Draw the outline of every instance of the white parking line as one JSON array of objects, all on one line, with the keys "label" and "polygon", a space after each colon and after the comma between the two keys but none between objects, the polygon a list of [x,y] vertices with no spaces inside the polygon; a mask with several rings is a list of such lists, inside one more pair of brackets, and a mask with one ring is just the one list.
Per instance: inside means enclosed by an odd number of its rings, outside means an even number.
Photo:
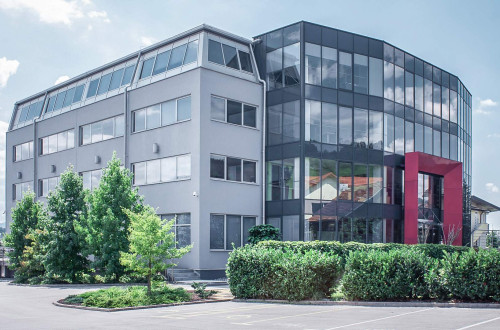
[{"label": "white parking line", "polygon": [[433,308],[426,308],[428,309],[424,309],[416,311],[405,313],[399,314],[381,318],[371,320],[360,322],[349,324],[332,328],[324,329],[327,330],[331,330],[344,328],[357,325],[374,322],[382,320],[394,318],[402,316],[407,315],[418,313],[432,309]]},{"label": "white parking line", "polygon": [[500,320],[500,317],[496,317],[498,318],[495,318],[481,322],[477,323],[464,327],[457,329],[458,330],[462,330],[471,328],[481,325],[491,322],[495,321],[496,320]]}]

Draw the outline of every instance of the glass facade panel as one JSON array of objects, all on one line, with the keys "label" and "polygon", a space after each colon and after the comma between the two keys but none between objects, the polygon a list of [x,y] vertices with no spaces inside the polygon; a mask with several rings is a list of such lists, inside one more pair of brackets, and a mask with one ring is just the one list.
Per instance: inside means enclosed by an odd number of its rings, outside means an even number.
[{"label": "glass facade panel", "polygon": [[352,90],[352,54],[343,52],[339,52],[339,88],[348,90]]},{"label": "glass facade panel", "polygon": [[305,103],[305,121],[306,125],[305,130],[305,141],[312,141],[321,142],[321,102],[316,101],[306,100]]},{"label": "glass facade panel", "polygon": [[283,87],[283,80],[282,65],[283,61],[282,57],[283,53],[282,47],[278,49],[271,52],[267,53],[266,58],[266,75],[267,83],[269,90],[281,88]]},{"label": "glass facade panel", "polygon": [[380,165],[368,165],[369,181],[369,197],[373,203],[383,203],[383,167]]},{"label": "glass facade panel", "polygon": [[369,110],[369,149],[383,150],[383,133],[384,135],[383,126],[383,113],[375,111]]},{"label": "glass facade panel", "polygon": [[[283,143],[299,141],[300,137],[300,101],[294,101],[285,103],[284,103],[282,107],[283,111],[282,117],[283,121],[282,126],[282,130],[283,134],[282,139]],[[279,131],[281,134],[281,122],[279,127],[274,128],[275,131]],[[277,118],[273,118],[273,120],[277,120]],[[277,125],[274,122],[273,125]],[[281,116],[278,118],[281,119]]]},{"label": "glass facade panel", "polygon": [[337,50],[333,48],[322,46],[322,86],[332,88],[337,88]]},{"label": "glass facade panel", "polygon": [[208,60],[211,62],[216,63],[222,65],[224,65],[224,60],[222,52],[221,44],[218,42],[209,39],[208,50]]},{"label": "glass facade panel", "polygon": [[424,130],[422,125],[417,123],[415,125],[415,151],[422,152],[424,151],[424,139],[423,134],[424,136],[423,130]]},{"label": "glass facade panel", "polygon": [[283,68],[284,82],[284,86],[290,86],[295,85],[300,83],[300,43],[296,43],[283,48]]},{"label": "glass facade panel", "polygon": [[330,144],[337,144],[337,105],[335,104],[327,103],[323,102],[322,105],[321,131],[322,135],[322,142]]},{"label": "glass facade panel", "polygon": [[414,82],[413,80],[414,76],[411,72],[405,71],[405,102],[406,106],[414,107]]},{"label": "glass facade panel", "polygon": [[339,162],[339,195],[338,200],[352,200],[352,189],[353,185],[352,178],[352,164],[350,163]]},{"label": "glass facade panel", "polygon": [[354,110],[354,146],[361,148],[367,148],[368,144],[368,110],[356,108]]},{"label": "glass facade panel", "polygon": [[366,202],[368,199],[369,180],[368,177],[367,165],[354,164],[353,168],[354,172],[354,185],[353,198],[354,202]]},{"label": "glass facade panel", "polygon": [[354,54],[354,92],[365,94],[368,94],[368,58],[369,57],[357,54]]},{"label": "glass facade panel", "polygon": [[395,144],[394,142],[395,149],[395,153],[402,155],[404,155],[405,141],[405,137],[404,132],[405,124],[403,119],[399,117],[395,117]]},{"label": "glass facade panel", "polygon": [[384,65],[382,60],[376,58],[370,57],[369,60],[369,94],[374,96],[383,97],[384,93]]},{"label": "glass facade panel", "polygon": [[392,115],[384,114],[384,149],[385,151],[394,153],[394,116]]},{"label": "glass facade panel", "polygon": [[441,96],[442,100],[442,118],[446,120],[449,120],[449,108],[450,100],[449,93],[449,89],[445,87],[442,87],[442,92]]},{"label": "glass facade panel", "polygon": [[426,113],[431,114],[433,113],[432,107],[433,105],[432,91],[433,87],[431,81],[427,79],[424,79],[424,109]]},{"label": "glass facade panel", "polygon": [[424,126],[424,134],[425,132],[424,139],[424,152],[430,154],[432,154],[433,139],[432,134],[433,131],[431,127]]},{"label": "glass facade panel", "polygon": [[441,88],[439,85],[435,84],[433,84],[433,112],[435,116],[441,117]]},{"label": "glass facade panel", "polygon": [[305,82],[309,84],[321,85],[321,46],[309,43],[305,43]]},{"label": "glass facade panel", "polygon": [[404,91],[404,69],[401,68],[397,66],[395,66],[395,102],[402,104],[404,104],[404,96],[405,98]]},{"label": "glass facade panel", "polygon": [[450,90],[450,121],[454,123],[457,123],[458,113],[458,99],[457,92]]},{"label": "glass facade panel", "polygon": [[352,129],[352,125],[353,109],[345,107],[339,107],[339,144],[350,145],[352,144],[352,136],[353,134]]},{"label": "glass facade panel", "polygon": [[321,169],[320,165],[322,160],[315,158],[309,158],[305,157],[305,199],[312,199],[321,200],[321,179],[320,175]]},{"label": "glass facade panel", "polygon": [[436,156],[441,157],[441,136],[440,131],[436,130],[433,130],[433,154]]},{"label": "glass facade panel", "polygon": [[338,195],[337,193],[338,189],[337,163],[335,160],[323,159],[321,162],[321,180],[322,178],[321,187],[321,199],[324,201],[332,201],[337,199]]},{"label": "glass facade panel", "polygon": [[414,150],[414,124],[413,122],[405,121],[405,152],[413,152]]}]

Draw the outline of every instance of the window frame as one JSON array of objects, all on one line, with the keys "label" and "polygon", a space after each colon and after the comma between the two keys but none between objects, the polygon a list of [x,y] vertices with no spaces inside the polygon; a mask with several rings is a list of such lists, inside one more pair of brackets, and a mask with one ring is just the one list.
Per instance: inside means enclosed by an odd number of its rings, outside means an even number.
[{"label": "window frame", "polygon": [[[207,55],[208,53],[208,48],[210,44],[210,41],[214,42],[219,44],[221,49],[222,57],[224,64],[219,64],[221,63],[214,62],[207,58],[208,62],[215,65],[226,68],[243,73],[252,75],[254,74],[253,69],[252,56],[250,56],[250,52],[248,52],[239,48],[238,46],[232,45],[215,40],[211,38],[208,38],[207,47]],[[223,45],[227,46],[225,47],[230,47],[235,48],[236,52],[236,56],[238,64],[238,69],[228,66],[227,67],[226,60],[226,56],[224,52],[224,48]],[[250,67],[252,71],[248,71],[241,68],[241,64],[240,53],[241,52],[248,54],[250,58]]]},{"label": "window frame", "polygon": [[[192,105],[190,100],[191,105],[189,118],[187,119],[178,120],[178,105],[179,101],[184,99],[191,98],[191,94],[187,95],[176,98],[159,103],[154,104],[149,106],[134,110],[131,113],[131,118],[132,122],[130,126],[131,134],[133,134],[152,130],[180,123],[186,122],[191,120],[192,114]],[[147,109],[151,107],[155,107],[156,106],[160,106],[159,126],[148,128],[147,123]],[[175,103],[175,116],[176,120],[174,122],[163,124],[163,104],[174,101]],[[145,111],[144,129],[140,130],[136,130],[136,123],[135,119],[136,113],[141,111]]]},{"label": "window frame", "polygon": [[[211,164],[212,156],[223,158],[224,158],[224,179],[220,178],[212,177],[210,173],[210,179],[212,180],[230,182],[240,183],[247,184],[254,184],[252,185],[258,184],[257,179],[258,175],[257,174],[258,168],[257,170],[257,165],[258,161],[249,159],[229,156],[218,154],[214,153],[210,154],[210,171],[211,173]],[[227,158],[238,159],[240,162],[240,176],[241,180],[240,181],[234,180],[230,180],[228,179],[227,162]],[[244,162],[250,162],[255,164],[255,182],[245,181],[244,180]]]},{"label": "window frame", "polygon": [[240,247],[241,247],[249,243],[244,242],[244,228],[243,224],[244,218],[255,218],[255,226],[257,223],[258,216],[254,215],[242,215],[236,214],[214,213],[210,213],[210,221],[212,216],[224,216],[224,229],[223,233],[224,241],[224,249],[216,249],[211,247],[212,240],[211,231],[211,223],[209,220],[209,226],[210,226],[209,230],[210,234],[209,239],[209,251],[214,252],[229,252],[234,250],[232,249],[227,249],[228,238],[227,235],[228,234],[227,229],[227,216],[234,216],[240,218],[239,225],[240,223]]},{"label": "window frame", "polygon": [[[162,221],[165,220],[169,221],[174,220],[175,220],[171,230],[174,234],[175,246],[177,248],[185,247],[184,246],[180,246],[178,241],[177,240],[178,235],[177,232],[177,228],[180,227],[189,227],[189,244],[185,245],[187,246],[191,244],[192,244],[192,228],[191,213],[189,212],[181,212],[177,213],[163,213],[158,215],[160,216]],[[178,224],[177,221],[179,215],[189,215],[190,219],[190,220],[189,224]],[[168,217],[173,216],[173,219]]]},{"label": "window frame", "polygon": [[[255,105],[243,102],[228,98],[212,94],[210,100],[211,109],[210,110],[210,119],[213,121],[227,124],[242,127],[258,130],[257,126],[258,120],[258,111],[259,107]],[[236,102],[241,104],[241,124],[239,124],[228,122],[228,101]],[[224,100],[224,115],[225,119],[223,120],[213,118],[212,113],[212,98],[215,98]],[[249,106],[255,108],[255,123],[256,123],[255,127],[251,126],[245,125],[245,106]]]},{"label": "window frame", "polygon": [[[38,154],[39,156],[43,156],[75,148],[74,137],[75,139],[74,132],[75,128],[70,128],[72,129],[62,131],[57,133],[38,138],[39,148]],[[55,135],[56,141],[56,146],[55,151],[50,152],[49,144],[47,144],[47,151],[48,152],[44,153],[44,146],[45,145],[44,141],[49,141],[52,136],[53,139]],[[59,150],[58,136],[62,133],[66,133],[66,148]],[[69,139],[72,135],[73,140]],[[72,134],[69,133],[71,132]]]},{"label": "window frame", "polygon": [[[192,172],[192,166],[191,159],[192,161],[191,153],[186,153],[167,157],[151,159],[143,161],[136,162],[131,164],[133,179],[132,185],[136,187],[174,182],[189,180],[191,180]],[[175,172],[176,178],[172,180],[163,181],[162,178],[163,177],[162,172],[162,160],[167,159],[171,159],[175,159]],[[152,182],[148,183],[148,173],[147,168],[148,162],[153,162],[156,161],[160,161],[159,181]],[[189,163],[190,171],[189,176],[180,177],[178,173],[179,173],[179,157],[189,156]],[[135,178],[135,174],[136,172],[135,167],[139,164],[145,167],[145,178],[144,183],[137,184]]]}]

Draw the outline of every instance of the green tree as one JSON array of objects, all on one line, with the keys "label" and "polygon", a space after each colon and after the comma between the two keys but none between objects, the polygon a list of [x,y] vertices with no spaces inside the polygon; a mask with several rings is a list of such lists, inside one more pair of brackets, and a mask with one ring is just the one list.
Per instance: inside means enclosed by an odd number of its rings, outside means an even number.
[{"label": "green tree", "polygon": [[191,250],[192,245],[180,248],[176,248],[175,235],[171,230],[175,220],[167,221],[163,220],[155,214],[155,210],[150,207],[145,207],[141,212],[137,213],[127,210],[123,210],[131,220],[129,230],[130,252],[121,252],[121,261],[124,266],[135,274],[141,276],[146,276],[148,285],[147,289],[148,295],[151,295],[151,279],[153,275],[165,270],[176,265],[168,260],[176,259],[181,257]]},{"label": "green tree", "polygon": [[14,249],[9,253],[10,265],[15,271],[15,279],[19,282],[24,282],[29,279],[24,275],[27,272],[19,272],[23,262],[23,254],[26,248],[31,246],[34,237],[28,235],[33,233],[36,229],[40,228],[47,215],[42,203],[35,201],[35,195],[33,192],[29,192],[24,195],[23,199],[16,204],[12,211],[12,222],[10,227],[11,231],[5,238],[5,245]]},{"label": "green tree", "polygon": [[47,232],[47,240],[44,247],[47,253],[44,262],[48,279],[52,280],[70,282],[75,282],[85,269],[88,261],[82,253],[84,242],[83,238],[78,234],[75,228],[80,219],[86,212],[85,194],[81,177],[73,171],[73,167],[71,165],[65,172],[61,174],[59,184],[55,190],[49,194],[48,201],[48,210],[51,216],[47,220],[45,228]]},{"label": "green tree", "polygon": [[45,251],[43,242],[46,237],[46,231],[36,229],[31,231],[25,237],[31,241],[30,246],[26,246],[23,252],[19,268],[16,269],[15,276],[21,282],[27,282],[31,284],[38,284],[43,281],[45,273],[43,262],[45,255]]},{"label": "green tree", "polygon": [[131,222],[123,210],[138,212],[142,209],[142,199],[137,190],[132,188],[132,175],[129,170],[121,167],[115,152],[104,170],[98,187],[89,194],[87,200],[89,208],[87,215],[78,229],[85,237],[89,249],[88,254],[93,254],[95,259],[91,267],[101,270],[106,277],[117,279],[124,274],[124,267],[120,262],[120,252],[129,252],[128,229]]}]

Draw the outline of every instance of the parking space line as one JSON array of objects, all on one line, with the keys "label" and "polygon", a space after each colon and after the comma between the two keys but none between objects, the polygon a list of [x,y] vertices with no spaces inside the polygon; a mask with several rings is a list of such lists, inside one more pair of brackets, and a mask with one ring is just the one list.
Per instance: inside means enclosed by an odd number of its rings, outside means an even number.
[{"label": "parking space line", "polygon": [[382,320],[394,318],[402,316],[407,315],[418,313],[429,310],[434,309],[432,308],[426,308],[428,309],[424,309],[416,311],[405,313],[389,316],[381,318],[374,319],[361,322],[354,323],[336,327],[325,329],[326,330],[331,330],[344,328],[362,324],[374,322]]},{"label": "parking space line", "polygon": [[214,315],[234,312],[243,311],[248,311],[264,309],[280,307],[278,306],[260,306],[258,307],[250,307],[234,308],[230,308],[222,310],[207,311],[193,312],[181,313],[177,313],[174,315],[156,315],[152,317],[162,318],[183,319],[191,317],[201,316]]},{"label": "parking space line", "polygon": [[488,323],[492,322],[496,320],[500,320],[500,317],[496,317],[498,318],[495,318],[481,322],[469,325],[470,326],[463,327],[456,330],[462,330],[471,328]]},{"label": "parking space line", "polygon": [[[281,319],[298,317],[299,316],[303,316],[319,314],[324,313],[331,313],[332,311],[333,310],[328,310],[324,311],[312,312],[308,313],[298,314],[286,316],[272,318],[253,321],[240,323],[233,323],[231,324],[242,325],[251,325],[255,323],[262,322],[271,321]],[[333,311],[340,311],[354,308],[352,307],[347,307],[349,308],[335,309]]]}]

